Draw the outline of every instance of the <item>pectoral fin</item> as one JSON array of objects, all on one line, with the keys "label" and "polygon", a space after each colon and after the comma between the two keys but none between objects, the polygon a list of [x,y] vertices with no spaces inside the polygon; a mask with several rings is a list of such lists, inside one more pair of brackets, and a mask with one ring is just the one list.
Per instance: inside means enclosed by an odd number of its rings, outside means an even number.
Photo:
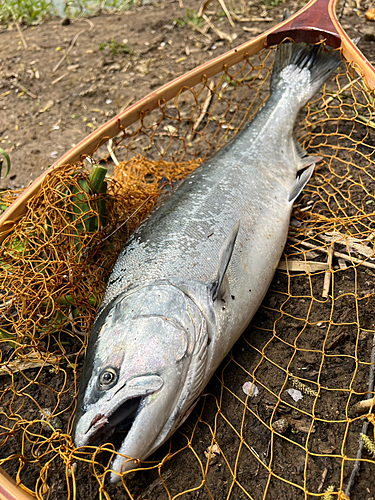
[{"label": "pectoral fin", "polygon": [[314,163],[310,165],[307,169],[303,171],[299,177],[297,177],[293,185],[290,193],[288,199],[289,203],[290,201],[292,204],[302,191],[307,183],[311,177],[315,166],[315,160]]},{"label": "pectoral fin", "polygon": [[225,240],[221,248],[219,255],[219,265],[217,275],[211,283],[211,292],[212,300],[214,301],[217,299],[221,285],[223,281],[225,273],[229,264],[231,258],[238,233],[240,225],[240,221],[238,221],[232,228]]}]

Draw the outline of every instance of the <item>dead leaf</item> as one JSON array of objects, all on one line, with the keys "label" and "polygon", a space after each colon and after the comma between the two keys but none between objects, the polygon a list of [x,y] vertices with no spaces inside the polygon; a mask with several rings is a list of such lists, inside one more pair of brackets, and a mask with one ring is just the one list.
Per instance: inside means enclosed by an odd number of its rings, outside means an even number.
[{"label": "dead leaf", "polygon": [[170,125],[167,125],[163,127],[163,131],[164,130],[168,132],[173,135],[176,131],[178,129]]},{"label": "dead leaf", "polygon": [[320,236],[325,241],[337,244],[348,246],[354,251],[366,257],[372,257],[374,253],[372,248],[368,247],[369,240],[365,239],[361,239],[348,236],[338,232],[329,232]]},{"label": "dead leaf", "polygon": [[303,418],[297,420],[290,417],[287,417],[287,419],[292,428],[296,431],[308,434],[309,433],[315,433],[316,429],[314,425],[311,428],[311,423],[309,419]]},{"label": "dead leaf", "polygon": [[204,451],[204,454],[206,458],[210,457],[209,464],[212,465],[217,462],[217,460],[220,455],[220,450],[217,444],[215,443],[211,446],[213,447],[208,447],[206,451]]}]

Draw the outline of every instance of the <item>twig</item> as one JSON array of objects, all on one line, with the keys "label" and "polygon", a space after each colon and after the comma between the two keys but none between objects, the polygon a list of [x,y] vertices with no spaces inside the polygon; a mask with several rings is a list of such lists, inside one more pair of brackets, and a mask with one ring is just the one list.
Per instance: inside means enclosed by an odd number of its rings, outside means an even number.
[{"label": "twig", "polygon": [[333,231],[321,235],[321,237],[324,241],[331,242],[344,246],[348,245],[352,250],[368,258],[373,256],[373,249],[368,247],[366,243],[372,241],[368,238],[362,239],[346,236],[342,233]]},{"label": "twig", "polygon": [[358,77],[356,80],[352,81],[343,87],[335,94],[326,99],[324,99],[322,105],[321,103],[320,108],[322,108],[329,104],[332,100],[337,99],[339,94],[344,91],[351,87],[352,87],[352,85],[362,79],[362,77]]},{"label": "twig", "polygon": [[367,126],[372,128],[375,129],[375,122],[370,120],[364,116],[358,114],[357,117],[358,120],[362,123],[366,124]]},{"label": "twig", "polygon": [[321,482],[317,490],[317,493],[321,493],[322,489],[323,491],[324,482],[326,478],[328,471],[328,470],[329,469],[325,468],[322,474],[322,477]]},{"label": "twig", "polygon": [[225,0],[218,0],[226,16],[227,17],[229,22],[232,27],[235,27],[235,25],[228,10],[224,1]]},{"label": "twig", "polygon": [[38,96],[37,96],[29,91],[23,86],[16,83],[12,84],[20,90],[24,92],[29,96],[34,99],[38,99]]},{"label": "twig", "polygon": [[[375,264],[344,254],[340,252],[334,251],[333,254],[336,257],[342,258],[344,260],[348,261],[352,263],[359,264],[370,268],[375,269]],[[324,248],[318,247],[317,246],[307,242],[302,241],[297,238],[291,237],[289,237],[288,240],[300,244],[304,246],[315,250],[316,251],[327,254],[328,250]]]},{"label": "twig", "polygon": [[[356,458],[356,461],[351,474],[345,493],[346,496],[349,497],[351,488],[358,473],[360,465],[360,460],[362,456],[362,452],[364,444],[362,439],[360,437],[359,442],[359,447]],[[375,366],[375,336],[374,334],[371,356],[371,362],[369,378],[368,385],[368,399],[372,399],[371,394],[374,390]],[[367,429],[370,421],[366,420],[363,422],[361,434],[367,435]]]},{"label": "twig", "polygon": [[359,402],[353,406],[353,410],[357,412],[358,413],[362,413],[367,411],[371,409],[371,407],[375,407],[375,397],[372,397],[372,398],[365,400],[363,400]]},{"label": "twig", "polygon": [[[235,19],[240,22],[270,22],[274,21],[274,18],[268,17],[254,17],[256,16],[248,17],[241,17],[234,14],[232,14]],[[247,31],[246,27],[241,28],[245,31]]]},{"label": "twig", "polygon": [[188,25],[192,28],[196,30],[198,32],[203,35],[210,40],[211,40],[211,36],[206,33],[207,29],[205,30],[202,29],[195,24],[191,22],[188,22]]},{"label": "twig", "polygon": [[325,273],[324,277],[324,281],[322,295],[323,298],[327,298],[328,296],[329,291],[331,282],[331,269],[334,250],[334,242],[333,240],[328,250],[328,257],[327,261],[328,269]]},{"label": "twig", "polygon": [[197,15],[199,16],[197,17],[202,17],[202,15],[207,8],[209,4],[212,1],[210,0],[206,0],[200,7]]},{"label": "twig", "polygon": [[[83,33],[87,31],[86,29],[83,29],[75,35],[69,47],[63,56],[60,60],[55,66],[52,71],[52,73],[55,73],[70,52],[74,46],[79,36]],[[90,20],[86,19],[84,20],[89,23],[90,27],[89,31],[93,31],[94,25]]]},{"label": "twig", "polygon": [[119,162],[116,156],[115,155],[114,150],[115,148],[113,139],[112,138],[108,140],[107,147],[107,148],[114,163],[117,167],[119,164]]},{"label": "twig", "polygon": [[14,18],[14,22],[16,26],[17,30],[19,34],[23,45],[26,50],[28,47],[27,43],[24,37],[18,22],[17,21],[15,17]]},{"label": "twig", "polygon": [[226,39],[230,43],[232,42],[232,38],[227,34],[218,29],[213,25],[208,17],[204,14],[203,13],[202,17],[206,22],[208,25],[212,30],[218,36],[222,39]]},{"label": "twig", "polygon": [[189,143],[195,135],[196,131],[204,117],[211,102],[213,96],[214,82],[212,79],[208,86],[208,91],[207,96],[205,100],[202,105],[201,112],[198,118],[195,122],[192,130],[188,137],[187,136],[186,142]]},{"label": "twig", "polygon": [[36,357],[30,361],[17,361],[17,360],[7,363],[4,367],[0,368],[0,377],[27,370],[28,369],[33,369],[38,368],[44,366],[50,366],[58,362],[70,362],[67,360],[76,358],[77,355],[73,354],[65,357],[50,356],[48,359],[49,361],[40,359]]},{"label": "twig", "polygon": [[28,46],[20,28],[18,21],[17,21],[15,13],[13,9],[10,4],[5,3],[5,7],[9,10],[12,15],[13,20],[16,26],[18,32],[20,36],[23,45],[26,50],[28,48]]},{"label": "twig", "polygon": [[59,77],[52,81],[51,85],[53,85],[57,83],[67,76],[68,76],[69,73],[67,73],[69,72],[65,73]]},{"label": "twig", "polygon": [[286,270],[290,272],[297,271],[306,271],[310,273],[318,271],[327,271],[329,264],[325,262],[306,261],[302,260],[298,261],[292,260],[291,262],[290,260],[286,261],[280,261],[278,265],[277,270]]},{"label": "twig", "polygon": [[243,31],[248,32],[252,34],[256,34],[260,33],[263,29],[258,27],[242,27]]},{"label": "twig", "polygon": [[134,101],[134,97],[129,97],[131,98],[128,98],[126,102],[123,105],[120,110],[120,112],[121,112],[128,108],[133,101]]},{"label": "twig", "polygon": [[249,13],[249,10],[247,5],[245,1],[246,0],[240,0],[241,6],[241,12],[246,15],[250,14]]},{"label": "twig", "polygon": [[345,7],[346,7],[347,1],[348,0],[345,0],[342,4],[341,10],[340,11],[338,15],[338,20],[341,22]]},{"label": "twig", "polygon": [[52,71],[54,74],[63,62],[74,46],[79,36],[87,30],[85,29],[83,30],[82,30],[76,34],[71,43],[71,44],[65,53],[59,61],[55,66]]}]

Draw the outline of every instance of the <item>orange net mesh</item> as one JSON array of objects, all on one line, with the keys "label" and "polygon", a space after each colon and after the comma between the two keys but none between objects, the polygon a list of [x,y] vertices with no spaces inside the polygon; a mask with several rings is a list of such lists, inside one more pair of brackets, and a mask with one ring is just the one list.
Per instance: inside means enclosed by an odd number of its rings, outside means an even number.
[{"label": "orange net mesh", "polygon": [[[109,465],[116,451],[111,443],[77,452],[70,437],[86,341],[109,274],[122,243],[153,205],[161,190],[176,182],[212,154],[246,124],[267,99],[273,52],[272,48],[223,71],[192,89],[184,89],[172,100],[126,129],[116,142],[115,155],[122,161],[108,181],[108,193],[85,199],[86,213],[75,210],[81,180],[89,178],[85,164],[59,167],[46,180],[39,195],[28,203],[28,212],[3,243],[0,255],[0,378],[0,465],[39,499],[65,498],[168,499],[177,497],[207,499],[262,499],[343,498],[363,499],[374,493],[375,455],[375,428],[371,405],[358,410],[359,402],[375,396],[373,385],[375,330],[374,322],[375,300],[374,208],[375,120],[374,94],[350,67],[343,63],[334,79],[302,110],[296,133],[306,151],[324,157],[294,208],[287,247],[269,291],[257,315],[217,371],[192,415],[169,441],[135,471],[123,476],[120,487],[108,484]],[[357,477],[350,479],[360,445],[364,443]],[[101,221],[98,209],[100,198],[106,201],[106,222]],[[85,231],[87,217],[96,218],[98,231]],[[5,208],[14,198],[14,193],[3,193],[0,207]],[[99,149],[95,155],[110,164],[108,154]]]}]

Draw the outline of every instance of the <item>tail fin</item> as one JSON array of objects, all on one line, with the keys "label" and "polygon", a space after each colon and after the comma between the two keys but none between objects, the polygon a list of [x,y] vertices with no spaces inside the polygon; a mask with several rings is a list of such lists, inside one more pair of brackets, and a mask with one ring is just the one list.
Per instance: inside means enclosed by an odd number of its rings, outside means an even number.
[{"label": "tail fin", "polygon": [[271,92],[275,91],[280,83],[285,87],[294,84],[293,80],[299,80],[301,75],[301,81],[306,78],[307,70],[309,74],[308,82],[309,86],[307,100],[309,100],[332,73],[337,68],[341,61],[340,52],[327,48],[323,44],[315,45],[311,45],[304,43],[292,43],[284,42],[277,48],[273,69],[270,88]]}]

